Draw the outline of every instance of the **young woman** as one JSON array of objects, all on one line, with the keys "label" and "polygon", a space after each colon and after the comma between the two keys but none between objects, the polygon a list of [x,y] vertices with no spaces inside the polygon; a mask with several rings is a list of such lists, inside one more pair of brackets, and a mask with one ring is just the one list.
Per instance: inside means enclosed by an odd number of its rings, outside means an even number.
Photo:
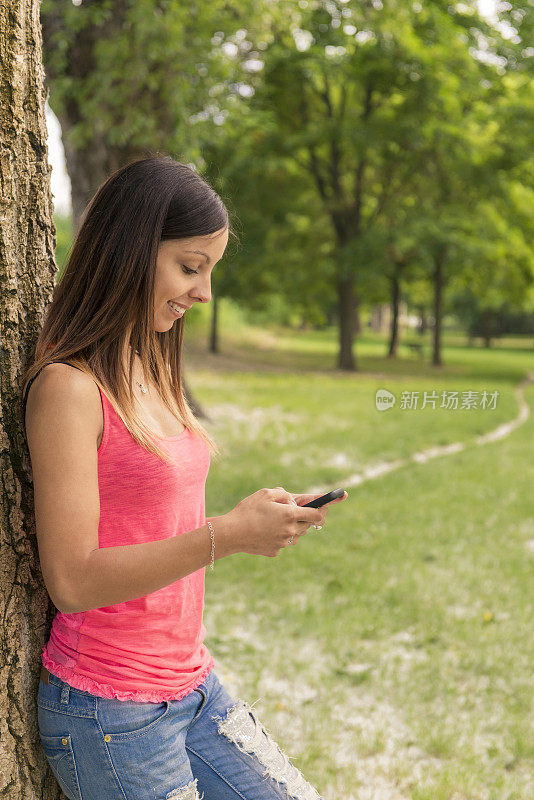
[{"label": "young woman", "polygon": [[320,796],[276,745],[248,704],[229,695],[214,672],[214,660],[204,644],[203,608],[205,568],[216,560],[239,552],[274,557],[288,544],[295,545],[312,524],[322,525],[328,509],[298,508],[318,495],[294,495],[281,487],[259,489],[222,516],[205,518],[205,483],[212,454],[220,451],[191,411],[182,390],[181,367],[184,316],[194,303],[210,302],[212,270],[223,257],[230,233],[228,213],[220,197],[193,169],[168,157],[152,157],[132,162],[112,175],[98,190],[86,210],[61,281],[56,285],[23,387],[24,417],[33,473],[37,541],[43,578],[57,612],[42,657],[43,666],[37,699],[40,737],[46,757],[65,795],[72,800],[188,800],[204,795],[204,800],[290,798],[309,800]]}]

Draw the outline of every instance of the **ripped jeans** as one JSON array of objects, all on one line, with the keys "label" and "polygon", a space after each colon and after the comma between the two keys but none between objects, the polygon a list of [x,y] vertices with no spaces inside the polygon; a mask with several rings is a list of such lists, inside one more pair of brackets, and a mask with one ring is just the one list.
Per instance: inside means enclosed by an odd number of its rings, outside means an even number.
[{"label": "ripped jeans", "polygon": [[40,680],[37,701],[40,739],[48,762],[64,794],[71,800],[221,800],[320,800],[320,796],[276,744],[247,703],[232,698],[220,682],[212,669],[203,683],[182,699],[151,703],[102,698],[74,688],[51,673],[48,685]]}]

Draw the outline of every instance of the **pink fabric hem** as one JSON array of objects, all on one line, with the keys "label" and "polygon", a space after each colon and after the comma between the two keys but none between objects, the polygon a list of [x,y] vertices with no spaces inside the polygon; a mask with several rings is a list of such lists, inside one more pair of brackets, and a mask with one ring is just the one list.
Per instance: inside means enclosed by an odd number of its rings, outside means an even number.
[{"label": "pink fabric hem", "polygon": [[43,664],[48,671],[75,688],[84,691],[109,699],[130,700],[141,702],[162,702],[166,700],[180,700],[200,685],[206,678],[214,665],[214,661],[211,655],[208,664],[191,687],[179,692],[162,692],[158,690],[150,691],[127,691],[119,690],[107,684],[102,684],[84,676],[73,673],[72,669],[55,663],[44,651],[41,658]]}]

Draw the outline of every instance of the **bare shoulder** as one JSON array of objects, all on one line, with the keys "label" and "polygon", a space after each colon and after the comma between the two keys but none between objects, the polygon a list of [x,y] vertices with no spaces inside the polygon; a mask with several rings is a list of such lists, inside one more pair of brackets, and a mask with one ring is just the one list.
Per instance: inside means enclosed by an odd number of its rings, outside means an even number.
[{"label": "bare shoulder", "polygon": [[93,442],[97,448],[102,437],[103,417],[99,388],[92,378],[80,370],[67,364],[59,363],[52,363],[43,368],[33,382],[28,393],[26,409],[26,430],[30,452],[33,438],[35,445],[42,434],[46,432],[46,438],[60,436],[71,436],[77,432],[84,440]]},{"label": "bare shoulder", "polygon": [[67,612],[74,608],[77,583],[84,570],[91,552],[99,547],[98,531],[100,512],[98,469],[97,437],[102,415],[100,393],[97,385],[90,376],[67,364],[55,363],[45,366],[32,384],[28,393],[26,416],[26,429],[33,479],[36,531],[42,574],[49,594],[58,609]]}]

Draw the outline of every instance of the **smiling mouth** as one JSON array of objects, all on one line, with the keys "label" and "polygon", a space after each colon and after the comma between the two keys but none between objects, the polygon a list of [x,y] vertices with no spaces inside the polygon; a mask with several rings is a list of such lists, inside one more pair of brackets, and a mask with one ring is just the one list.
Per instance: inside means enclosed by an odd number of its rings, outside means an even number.
[{"label": "smiling mouth", "polygon": [[171,301],[168,301],[167,304],[173,313],[175,317],[179,318],[183,317],[187,309],[180,306],[176,304],[171,303]]}]

